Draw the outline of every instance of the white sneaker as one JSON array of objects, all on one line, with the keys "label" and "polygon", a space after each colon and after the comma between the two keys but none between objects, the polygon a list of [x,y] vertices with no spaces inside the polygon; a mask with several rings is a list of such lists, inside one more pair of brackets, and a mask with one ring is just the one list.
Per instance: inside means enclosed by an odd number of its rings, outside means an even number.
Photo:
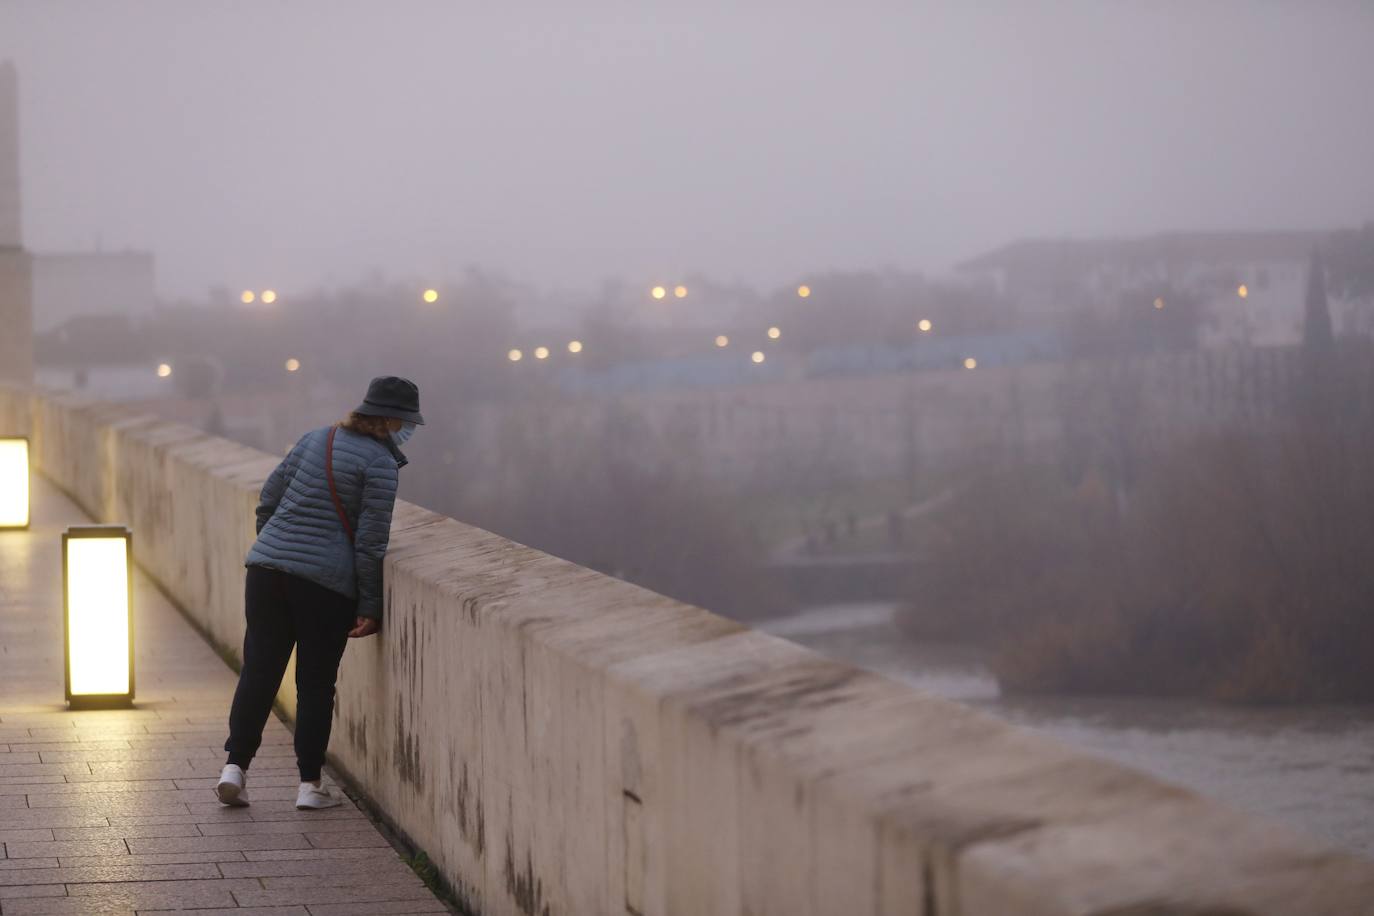
[{"label": "white sneaker", "polygon": [[220,778],[215,790],[216,796],[221,803],[229,806],[242,807],[250,804],[246,790],[246,774],[238,765],[226,764],[223,768]]},{"label": "white sneaker", "polygon": [[302,782],[299,787],[296,805],[297,810],[321,809],[339,806],[342,802],[320,783]]}]

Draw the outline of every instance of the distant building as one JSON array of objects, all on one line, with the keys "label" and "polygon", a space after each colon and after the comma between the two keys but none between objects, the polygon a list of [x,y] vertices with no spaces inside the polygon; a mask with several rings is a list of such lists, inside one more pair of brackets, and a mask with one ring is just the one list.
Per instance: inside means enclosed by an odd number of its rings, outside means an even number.
[{"label": "distant building", "polygon": [[957,270],[988,283],[1030,315],[1060,316],[1081,308],[1112,309],[1122,294],[1135,294],[1152,289],[1186,291],[1204,303],[1199,343],[1206,348],[1233,345],[1273,346],[1292,344],[1301,340],[1307,264],[1312,253],[1330,234],[1318,231],[1171,233],[1129,239],[1027,240],[1016,242],[962,263]]},{"label": "distant building", "polygon": [[135,317],[151,313],[155,304],[154,256],[149,252],[133,251],[97,252],[33,254],[32,259],[33,318],[35,331],[41,333],[57,328],[74,318],[95,315],[115,315]]}]

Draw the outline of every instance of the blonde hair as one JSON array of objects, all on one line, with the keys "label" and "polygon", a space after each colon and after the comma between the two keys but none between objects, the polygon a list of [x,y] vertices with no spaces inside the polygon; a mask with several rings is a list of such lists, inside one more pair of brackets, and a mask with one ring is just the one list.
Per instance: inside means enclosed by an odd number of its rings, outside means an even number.
[{"label": "blonde hair", "polygon": [[388,418],[365,414],[354,411],[338,424],[341,428],[378,439],[385,439],[389,436]]}]

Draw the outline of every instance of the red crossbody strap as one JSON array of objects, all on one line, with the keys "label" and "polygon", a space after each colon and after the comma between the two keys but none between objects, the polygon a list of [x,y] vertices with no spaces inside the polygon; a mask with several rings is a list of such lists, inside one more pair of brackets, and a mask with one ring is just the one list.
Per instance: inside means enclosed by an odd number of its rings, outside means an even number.
[{"label": "red crossbody strap", "polygon": [[326,475],[331,498],[334,506],[350,542],[354,542],[354,534],[336,490],[332,465],[332,455],[334,438],[338,427],[331,427],[328,434],[326,450]]}]

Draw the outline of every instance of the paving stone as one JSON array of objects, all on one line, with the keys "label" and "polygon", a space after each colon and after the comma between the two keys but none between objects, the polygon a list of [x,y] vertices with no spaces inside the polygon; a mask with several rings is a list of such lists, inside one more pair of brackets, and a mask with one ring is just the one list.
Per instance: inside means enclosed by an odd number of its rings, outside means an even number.
[{"label": "paving stone", "polygon": [[40,752],[39,756],[42,762],[47,764],[103,762],[176,760],[192,756],[208,757],[213,755],[208,748],[201,752],[192,753],[193,749],[173,747],[131,748],[124,750],[109,748],[104,749],[94,748],[87,750],[73,747],[66,749]]},{"label": "paving stone", "polygon": [[267,861],[297,859],[325,859],[355,861],[376,861],[393,860],[401,863],[401,858],[394,849],[384,849],[375,847],[335,848],[326,849],[311,847],[306,849],[290,850],[249,850],[242,853],[247,861]]},{"label": "paving stone", "polygon": [[112,780],[108,779],[73,782],[64,777],[43,776],[30,778],[48,780],[44,782],[31,784],[26,786],[15,786],[8,789],[0,783],[0,794],[49,794],[54,795],[96,792],[107,794],[117,794],[156,791],[177,791],[178,787],[169,779],[153,780]]},{"label": "paving stone", "polygon": [[287,834],[223,836],[206,836],[190,838],[133,838],[126,841],[131,853],[137,854],[184,851],[254,850],[306,848],[310,845],[304,833],[289,833]]},{"label": "paving stone", "polygon": [[[0,777],[15,776],[44,775],[65,775],[69,773],[81,774],[91,772],[89,766],[81,760],[54,762],[37,760],[32,761],[5,763],[0,761]],[[42,754],[33,756],[41,758]]]},{"label": "paving stone", "polygon": [[415,914],[446,913],[450,909],[438,899],[429,901],[417,900],[382,902],[330,904],[311,904],[308,909],[311,916],[409,916]]},{"label": "paving stone", "polygon": [[305,834],[311,845],[320,848],[367,847],[389,847],[389,843],[375,830],[346,832],[342,831],[334,832],[309,832]]},{"label": "paving stone", "polygon": [[69,781],[107,781],[116,777],[127,779],[173,779],[185,775],[193,775],[197,773],[190,765],[188,760],[170,760],[132,763],[117,761],[103,761],[91,763],[87,775],[76,774],[67,776]]},{"label": "paving stone", "polygon": [[239,821],[246,822],[251,819],[247,808],[238,808],[222,807],[215,811],[196,814],[188,812],[175,814],[143,815],[109,814],[107,823],[112,826],[184,825],[222,820],[230,822]]},{"label": "paving stone", "polygon": [[274,882],[268,886],[234,891],[234,896],[241,906],[281,906],[295,904],[305,904],[312,906],[327,904],[363,903],[397,901],[432,901],[437,898],[422,883],[412,886],[329,886],[316,883],[307,885],[278,883],[296,881],[300,879],[263,879],[263,883]]},{"label": "paving stone", "polygon": [[73,884],[68,887],[68,895],[126,900],[138,905],[156,908],[143,900],[155,901],[159,898],[173,898],[176,902],[159,904],[164,908],[175,906],[200,907],[233,906],[233,892],[260,888],[260,882],[255,879],[173,879]]},{"label": "paving stone", "polygon": [[260,835],[286,833],[303,833],[307,830],[312,833],[333,832],[357,832],[367,823],[359,818],[343,818],[325,821],[312,818],[308,824],[302,824],[299,818],[274,821],[253,821],[206,823],[199,825],[200,833],[206,836]]},{"label": "paving stone", "polygon": [[179,852],[147,854],[132,854],[101,856],[64,856],[59,859],[61,867],[96,866],[117,867],[135,865],[158,865],[239,862],[246,861],[242,852],[225,850],[221,851]]},{"label": "paving stone", "polygon": [[106,901],[97,901],[94,905],[82,899],[58,898],[26,900],[22,909],[16,905],[7,906],[4,912],[9,916],[14,913],[20,916],[66,916],[71,913],[80,916],[137,916],[137,912],[132,905]]},{"label": "paving stone", "polygon": [[121,837],[87,841],[59,841],[15,842],[6,844],[6,850],[10,859],[21,859],[30,857],[61,856],[125,855],[129,851]]},{"label": "paving stone", "polygon": [[[205,909],[198,909],[194,911],[194,916],[310,916],[310,912],[303,906],[295,905],[283,907],[244,907]],[[187,911],[181,910],[162,910],[140,909],[137,916],[156,916],[162,914]],[[387,911],[372,911],[384,914]]]},{"label": "paving stone", "polygon": [[[49,785],[62,784],[66,782],[66,776],[61,774],[41,774],[37,775],[0,777],[0,794],[25,794],[21,787],[36,785]],[[11,793],[7,791],[7,787],[20,788],[20,791]]]},{"label": "paving stone", "polygon": [[32,793],[27,796],[28,807],[32,809],[73,807],[95,812],[114,812],[132,814],[181,813],[187,811],[186,803],[177,795],[165,795],[157,791],[147,792],[97,793],[83,797],[69,793]]},{"label": "paving stone", "polygon": [[79,741],[58,742],[47,740],[36,740],[14,744],[15,749],[37,753],[48,751],[60,751],[80,748],[93,750],[122,749],[130,747],[128,740],[114,739]]},{"label": "paving stone", "polygon": [[0,870],[7,870],[25,868],[35,868],[58,867],[59,863],[57,858],[24,858],[20,859],[0,858]]},{"label": "paving stone", "polygon": [[121,839],[140,837],[189,837],[201,835],[195,824],[146,825],[127,825],[103,827],[54,828],[51,832],[53,836],[47,838],[63,841],[85,841],[111,839]]},{"label": "paving stone", "polygon": [[[318,823],[339,820],[346,820],[367,822],[366,815],[359,809],[346,805],[334,808],[308,812],[298,812],[292,805],[276,810],[263,810],[262,806],[254,805],[249,809],[240,809],[248,812],[248,819],[258,822],[266,822],[307,819],[312,823]],[[359,825],[358,829],[364,829]]]},{"label": "paving stone", "polygon": [[67,893],[65,886],[59,884],[23,885],[6,885],[0,884],[0,906],[7,915],[14,912],[13,905],[9,901],[26,898],[39,897],[65,897]]},{"label": "paving stone", "polygon": [[217,878],[222,875],[214,864],[188,864],[186,865],[136,866],[125,867],[101,866],[18,869],[0,871],[0,884],[14,885],[35,884],[60,884],[73,885],[81,883],[135,881],[160,881],[176,879]]},{"label": "paving stone", "polygon": [[356,872],[361,868],[376,882],[393,881],[405,883],[418,878],[413,871],[395,858],[379,858],[375,861],[350,859],[297,859],[219,863],[221,873],[228,878],[258,878],[314,875],[335,876]]},{"label": "paving stone", "polygon": [[21,809],[0,809],[0,830],[15,828],[41,828],[83,826],[106,826],[110,823],[104,814],[79,808],[55,808],[31,809],[26,807]]}]

